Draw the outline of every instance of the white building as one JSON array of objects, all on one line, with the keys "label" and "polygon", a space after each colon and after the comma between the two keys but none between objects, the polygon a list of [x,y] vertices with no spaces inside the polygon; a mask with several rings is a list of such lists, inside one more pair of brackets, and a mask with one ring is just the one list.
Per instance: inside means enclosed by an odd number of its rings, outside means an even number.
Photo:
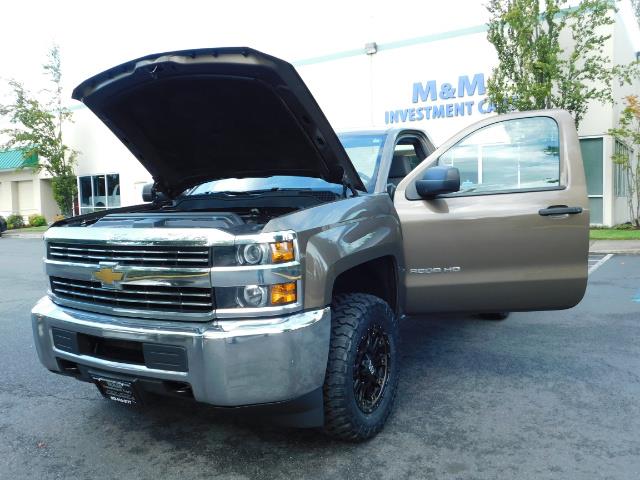
[{"label": "white building", "polygon": [[[447,32],[406,38],[331,52],[319,57],[297,60],[291,59],[336,130],[366,127],[406,126],[426,130],[437,145],[460,129],[493,112],[485,97],[485,83],[496,61],[494,47],[486,40],[486,25],[479,25]],[[80,105],[75,105],[74,124],[66,130],[66,141],[81,152],[78,163],[79,203],[77,210],[81,213],[140,202],[142,186],[152,179],[127,150],[90,111]],[[622,105],[620,101],[614,105],[593,104],[579,129],[587,178],[592,223],[610,225],[629,221],[621,172],[609,160],[615,149],[624,148],[606,133],[616,124]],[[639,32],[630,32],[618,13],[606,50],[614,63],[625,64],[635,60],[637,54],[630,36]],[[615,85],[613,94],[616,100],[633,93],[640,94],[640,82],[630,86]],[[428,25],[438,24],[437,9],[433,9]],[[441,21],[446,22],[447,9],[443,9]],[[0,196],[0,211],[6,210],[2,203],[4,197]],[[388,38],[389,32],[377,32]],[[260,44],[250,46],[260,49]]]},{"label": "white building", "polygon": [[38,159],[34,156],[26,158],[21,150],[15,149],[0,152],[0,216],[7,217],[14,213],[19,213],[27,220],[29,215],[36,214],[43,214],[50,222],[58,212],[58,207],[53,199],[51,183],[51,179],[43,172],[33,168]]}]

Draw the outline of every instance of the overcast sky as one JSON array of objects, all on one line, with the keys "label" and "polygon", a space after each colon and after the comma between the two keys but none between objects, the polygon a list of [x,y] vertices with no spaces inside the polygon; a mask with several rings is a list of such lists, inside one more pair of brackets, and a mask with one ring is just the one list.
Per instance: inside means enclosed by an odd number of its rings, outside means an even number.
[{"label": "overcast sky", "polygon": [[[128,60],[151,53],[188,48],[231,46],[249,46],[292,61],[363,47],[366,42],[382,43],[478,25],[486,22],[487,16],[483,3],[475,0],[450,0],[446,2],[432,0],[300,1],[246,1],[136,0],[99,2],[72,0],[4,0],[0,8],[3,24],[0,30],[0,85],[8,78],[20,79],[31,89],[41,88],[43,79],[41,67],[47,51],[54,42],[61,47],[67,99],[72,88],[86,78],[105,69]],[[631,16],[626,0],[624,11],[627,16]],[[640,51],[640,41],[636,39]]]}]

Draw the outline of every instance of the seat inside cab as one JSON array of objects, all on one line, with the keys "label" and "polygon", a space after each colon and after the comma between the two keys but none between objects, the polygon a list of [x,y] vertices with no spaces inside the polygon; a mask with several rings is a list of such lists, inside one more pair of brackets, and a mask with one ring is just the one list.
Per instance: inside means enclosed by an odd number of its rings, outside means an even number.
[{"label": "seat inside cab", "polygon": [[415,138],[410,137],[399,140],[395,147],[387,181],[387,190],[392,197],[399,182],[426,158],[426,153]]}]

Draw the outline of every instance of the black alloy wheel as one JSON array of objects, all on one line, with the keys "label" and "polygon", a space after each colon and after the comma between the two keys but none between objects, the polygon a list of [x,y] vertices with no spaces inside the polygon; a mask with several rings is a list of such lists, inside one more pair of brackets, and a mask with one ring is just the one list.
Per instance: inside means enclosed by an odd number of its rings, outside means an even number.
[{"label": "black alloy wheel", "polygon": [[354,395],[357,405],[364,413],[369,414],[375,410],[384,394],[389,378],[390,349],[388,337],[380,325],[374,325],[373,328],[368,329],[366,333],[360,340],[353,368],[353,381]]}]

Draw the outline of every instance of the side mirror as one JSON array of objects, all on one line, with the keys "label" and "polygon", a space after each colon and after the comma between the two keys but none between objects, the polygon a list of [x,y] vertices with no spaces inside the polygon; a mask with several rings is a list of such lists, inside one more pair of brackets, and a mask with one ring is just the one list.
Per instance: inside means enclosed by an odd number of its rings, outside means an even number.
[{"label": "side mirror", "polygon": [[437,166],[426,169],[423,179],[416,181],[416,190],[419,196],[423,198],[432,198],[441,194],[451,193],[459,191],[460,187],[460,176],[459,171],[456,167],[440,166]]},{"label": "side mirror", "polygon": [[154,183],[148,183],[143,186],[142,193],[142,200],[145,202],[153,202],[157,200],[165,200],[166,196],[162,192],[158,192],[154,190]]}]

